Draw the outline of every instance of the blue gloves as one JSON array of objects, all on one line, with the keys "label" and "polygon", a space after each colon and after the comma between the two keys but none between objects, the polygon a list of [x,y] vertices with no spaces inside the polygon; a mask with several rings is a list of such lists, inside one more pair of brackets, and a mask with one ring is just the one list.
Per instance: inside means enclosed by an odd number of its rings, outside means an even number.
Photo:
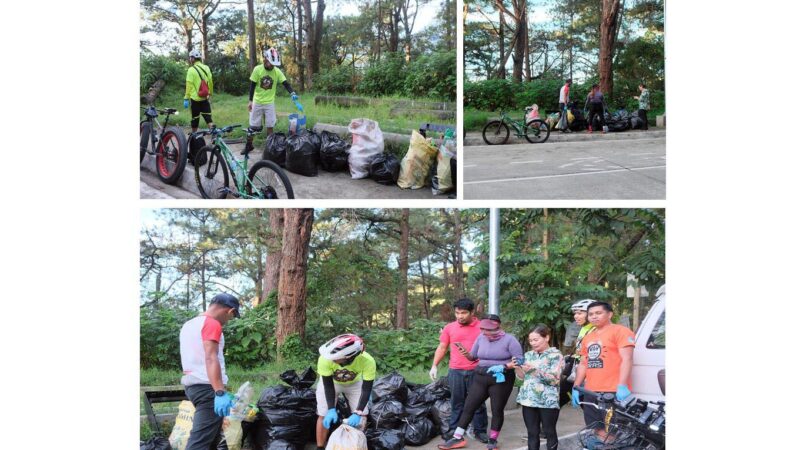
[{"label": "blue gloves", "polygon": [[579,391],[577,391],[574,387],[572,390],[572,403],[573,407],[577,408],[579,407],[580,395]]},{"label": "blue gloves", "polygon": [[490,367],[487,370],[488,373],[501,373],[504,371],[505,367],[502,365],[494,365]]},{"label": "blue gloves", "polygon": [[334,423],[338,422],[338,415],[335,408],[330,408],[332,409],[329,409],[325,416],[323,420],[323,425],[326,429],[330,429],[330,428]]},{"label": "blue gloves", "polygon": [[291,100],[293,101],[297,101],[299,97],[298,96],[296,93],[297,92],[292,92],[291,95]]},{"label": "blue gloves", "polygon": [[188,99],[184,99],[183,104],[184,109],[187,109],[189,106],[189,101]]},{"label": "blue gloves", "polygon": [[214,410],[215,414],[221,417],[225,417],[230,414],[230,410],[233,404],[233,398],[227,393],[220,396],[215,395],[214,402]]},{"label": "blue gloves", "polygon": [[359,426],[361,422],[361,416],[357,414],[353,414],[347,419],[346,423],[350,426],[355,428]]},{"label": "blue gloves", "polygon": [[617,386],[616,397],[617,401],[622,401],[624,400],[631,395],[631,393],[627,386],[623,384],[621,384]]}]

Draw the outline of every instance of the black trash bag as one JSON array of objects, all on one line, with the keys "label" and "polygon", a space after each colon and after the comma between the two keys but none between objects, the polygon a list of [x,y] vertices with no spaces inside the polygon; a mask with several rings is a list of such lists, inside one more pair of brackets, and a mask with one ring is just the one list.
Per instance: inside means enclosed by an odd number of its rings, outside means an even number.
[{"label": "black trash bag", "polygon": [[321,136],[317,133],[312,130],[307,130],[308,135],[311,142],[314,147],[314,150],[318,158],[321,149],[322,141]]},{"label": "black trash bag", "polygon": [[439,433],[443,436],[447,434],[450,427],[449,423],[452,412],[452,407],[449,399],[442,399],[436,401],[431,411],[430,417],[439,428]]},{"label": "black trash bag", "polygon": [[303,133],[289,136],[286,141],[286,169],[295,173],[306,176],[317,176],[318,172],[317,165],[319,157],[319,153],[315,151],[315,147],[308,131]]},{"label": "black trash bag", "polygon": [[[276,439],[268,442],[263,448],[263,450],[295,450],[298,448],[289,442],[281,439]],[[262,448],[257,449],[252,450],[262,450]]]},{"label": "black trash bag", "polygon": [[264,388],[257,404],[260,411],[260,416],[267,420],[271,425],[277,425],[293,424],[301,421],[316,420],[316,395],[313,389],[297,389],[281,385]]},{"label": "black trash bag", "polygon": [[[206,152],[201,150],[206,146],[206,142],[202,136],[196,136],[192,137],[191,134],[188,139],[189,141],[189,145],[188,162],[193,165],[201,165],[205,164],[207,157]],[[201,155],[200,160],[196,161],[198,153]]]},{"label": "black trash bag", "polygon": [[634,116],[630,118],[631,128],[632,129],[640,129],[644,128],[644,122],[640,117]]},{"label": "black trash bag", "polygon": [[263,154],[263,159],[272,161],[278,164],[282,167],[285,167],[286,162],[287,140],[286,134],[279,132],[274,132],[267,137],[265,148]]},{"label": "black trash bag", "polygon": [[428,414],[431,410],[435,401],[435,399],[430,391],[426,390],[423,385],[420,389],[413,389],[409,390],[408,398],[405,405],[406,413],[411,417],[424,416]]},{"label": "black trash bag", "polygon": [[404,432],[400,429],[368,429],[365,433],[367,440],[368,450],[402,450],[404,447]]},{"label": "black trash bag", "polygon": [[427,444],[430,440],[438,434],[438,430],[430,419],[424,417],[420,417],[412,420],[410,418],[403,427],[405,445],[419,446]]},{"label": "black trash bag", "polygon": [[172,450],[168,439],[160,436],[155,436],[146,441],[140,441],[140,450]]},{"label": "black trash bag", "polygon": [[373,386],[372,397],[373,401],[379,401],[383,399],[394,399],[399,401],[404,404],[407,400],[408,396],[408,390],[406,382],[403,376],[395,372],[393,372],[376,380]]},{"label": "black trash bag", "polygon": [[320,162],[322,169],[330,172],[346,170],[348,167],[348,156],[350,145],[346,142],[338,135],[334,133],[326,131],[322,131],[320,135],[321,144],[320,151]]},{"label": "black trash bag", "polygon": [[[306,428],[309,424],[300,422],[297,422],[292,424],[278,425],[272,425],[269,434],[270,438],[274,440],[284,440],[292,444],[299,446],[303,446],[307,439],[307,435]],[[310,426],[313,428],[315,424]]]},{"label": "black trash bag", "polygon": [[298,375],[294,369],[287,370],[280,375],[282,381],[296,389],[309,389],[314,383],[316,379],[316,373],[312,367],[308,367],[305,371]]},{"label": "black trash bag", "polygon": [[267,448],[271,440],[269,435],[270,425],[266,418],[259,412],[256,419],[249,428],[248,437],[250,444],[250,448],[254,450],[263,450]]},{"label": "black trash bag", "polygon": [[384,153],[375,156],[371,160],[369,166],[370,177],[375,181],[381,184],[388,185],[395,185],[399,176],[400,162],[393,154],[388,153]]},{"label": "black trash bag", "polygon": [[581,131],[587,129],[587,120],[582,110],[576,108],[572,108],[571,111],[574,117],[573,122],[569,124],[569,129],[572,131]]},{"label": "black trash bag", "polygon": [[398,428],[401,424],[402,420],[406,417],[405,409],[402,403],[396,400],[390,399],[384,399],[372,404],[369,410],[369,417],[375,428]]},{"label": "black trash bag", "polygon": [[424,386],[424,390],[428,391],[433,401],[445,399],[449,399],[451,396],[449,385],[447,383],[446,378],[441,378],[438,380],[430,383]]},{"label": "black trash bag", "polygon": [[340,394],[337,400],[336,406],[337,412],[340,418],[348,418],[352,414],[352,410],[346,397],[342,394]]}]

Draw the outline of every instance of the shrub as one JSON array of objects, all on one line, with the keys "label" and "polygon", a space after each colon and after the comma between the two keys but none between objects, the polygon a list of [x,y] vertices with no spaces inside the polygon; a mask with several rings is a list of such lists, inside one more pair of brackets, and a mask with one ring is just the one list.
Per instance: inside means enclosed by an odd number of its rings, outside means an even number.
[{"label": "shrub", "polygon": [[166,56],[161,56],[144,53],[140,54],[140,94],[146,93],[152,84],[161,78],[166,82],[166,86],[172,89],[177,89],[182,90],[184,86],[186,71],[188,67],[185,63],[177,62],[173,58]]},{"label": "shrub", "polygon": [[249,79],[251,72],[249,69],[249,64],[246,58],[238,55],[227,55],[219,53],[214,53],[206,63],[211,70],[213,79],[215,92],[224,92],[233,95],[245,95],[249,93],[250,80]]},{"label": "shrub", "polygon": [[464,82],[464,106],[484,110],[494,111],[498,109],[511,109],[514,105],[514,86],[510,81],[501,79],[494,79],[478,82]]},{"label": "shrub", "polygon": [[359,76],[358,71],[354,71],[353,66],[344,65],[340,65],[323,72],[314,75],[314,86],[316,90],[334,94],[346,94],[353,92],[353,84],[358,81]]},{"label": "shrub", "polygon": [[358,86],[358,92],[370,95],[392,95],[403,92],[406,73],[406,68],[402,53],[387,54],[387,57],[367,68],[361,81]]},{"label": "shrub", "polygon": [[181,366],[180,359],[179,335],[182,325],[197,314],[195,311],[189,311],[181,309],[159,308],[155,309],[143,308],[140,312],[140,365],[144,368],[150,368],[155,367],[180,370]]},{"label": "shrub", "polygon": [[413,61],[408,69],[405,81],[405,93],[412,97],[429,97],[447,99],[452,101],[456,99],[457,81],[457,73],[456,54],[453,50],[449,52],[438,52],[427,55],[423,55]]},{"label": "shrub", "polygon": [[365,330],[358,334],[364,338],[367,351],[375,358],[379,373],[388,373],[395,370],[400,371],[429,366],[432,360],[435,350],[439,343],[439,333],[444,324],[440,322],[422,319],[418,319],[413,322],[408,330]]}]

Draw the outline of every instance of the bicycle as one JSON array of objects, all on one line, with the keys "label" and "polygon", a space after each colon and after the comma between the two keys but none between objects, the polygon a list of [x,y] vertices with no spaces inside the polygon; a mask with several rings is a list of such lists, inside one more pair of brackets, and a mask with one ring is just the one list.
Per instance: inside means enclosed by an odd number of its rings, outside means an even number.
[{"label": "bicycle", "polygon": [[[146,154],[154,155],[156,159],[156,173],[165,184],[176,184],[183,173],[187,162],[188,146],[185,134],[178,126],[168,124],[170,115],[178,113],[176,109],[168,108],[159,110],[152,106],[143,107],[145,119],[140,122],[140,164],[142,163]],[[162,127],[157,118],[159,114],[164,114],[166,118]]]},{"label": "bicycle", "polygon": [[[202,130],[192,134],[192,138],[210,135],[214,138],[212,144],[205,146],[199,150],[195,158],[195,181],[203,198],[214,198],[223,199],[230,195],[236,198],[255,199],[275,199],[284,198],[293,199],[294,195],[290,181],[284,171],[274,162],[267,160],[257,161],[248,172],[249,151],[244,154],[244,159],[240,161],[235,159],[222,136],[242,125],[230,125],[223,128],[214,128],[210,130]],[[233,176],[235,189],[229,188],[229,171]],[[247,128],[248,137],[258,132]]]},{"label": "bicycle", "polygon": [[579,432],[579,439],[584,448],[592,450],[663,450],[665,446],[666,423],[665,402],[649,402],[638,399],[631,395],[622,401],[616,401],[614,393],[597,393],[581,387],[574,387],[581,393],[597,399],[597,403],[583,402],[578,403],[606,412],[603,422],[592,423]]},{"label": "bicycle", "polygon": [[[483,139],[488,145],[506,144],[509,136],[509,125],[514,128],[516,137],[524,137],[531,143],[544,143],[548,139],[550,132],[549,126],[542,119],[532,119],[524,123],[513,119],[508,116],[505,111],[501,111],[501,120],[491,120],[484,128],[482,133]],[[526,113],[532,108],[529,107],[525,109]]]}]

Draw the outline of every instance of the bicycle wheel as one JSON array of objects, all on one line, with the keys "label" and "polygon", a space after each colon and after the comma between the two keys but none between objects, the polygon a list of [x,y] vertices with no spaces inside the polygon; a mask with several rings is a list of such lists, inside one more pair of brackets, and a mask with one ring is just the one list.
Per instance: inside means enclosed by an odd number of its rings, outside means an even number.
[{"label": "bicycle wheel", "polygon": [[495,120],[489,122],[484,128],[482,133],[483,139],[488,145],[493,145],[504,144],[508,140],[509,134],[509,129],[507,125],[501,121]]},{"label": "bicycle wheel", "polygon": [[202,197],[208,199],[224,199],[227,195],[228,191],[229,179],[227,164],[218,149],[212,146],[203,146],[197,153],[195,159],[195,180],[199,191]]},{"label": "bicycle wheel", "polygon": [[272,199],[294,199],[294,193],[290,181],[280,166],[272,161],[266,160],[262,160],[255,163],[248,173],[248,181],[246,184],[246,192],[251,198]]},{"label": "bicycle wheel", "polygon": [[526,123],[525,136],[530,143],[544,143],[549,138],[550,130],[546,122],[540,119],[534,119]]},{"label": "bicycle wheel", "polygon": [[185,134],[178,127],[170,126],[164,132],[156,153],[156,167],[159,178],[166,184],[176,184],[182,175],[187,162],[187,151],[188,147]]},{"label": "bicycle wheel", "polygon": [[140,121],[140,165],[143,160],[147,152],[149,145],[150,141],[151,125],[149,121]]}]

